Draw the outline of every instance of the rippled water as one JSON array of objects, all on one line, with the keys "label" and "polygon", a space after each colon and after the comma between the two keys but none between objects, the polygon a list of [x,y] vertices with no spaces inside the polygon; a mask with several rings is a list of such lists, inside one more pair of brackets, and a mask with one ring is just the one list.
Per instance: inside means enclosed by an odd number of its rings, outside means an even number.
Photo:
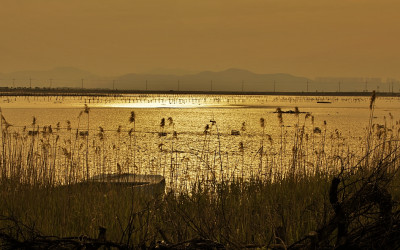
[{"label": "rippled water", "polygon": [[[66,167],[66,151],[75,155],[75,159],[82,165],[86,164],[84,154],[89,152],[88,161],[91,175],[101,172],[127,172],[163,174],[176,185],[186,184],[197,178],[249,176],[265,176],[272,173],[284,173],[296,160],[301,161],[302,171],[315,171],[315,168],[330,168],[335,155],[346,157],[350,153],[361,156],[371,112],[369,108],[370,97],[312,97],[290,96],[242,96],[178,95],[124,95],[115,97],[3,97],[0,101],[3,115],[8,123],[12,125],[8,130],[26,135],[30,129],[43,131],[43,127],[51,125],[53,132],[50,141],[58,153],[57,163],[59,175],[63,174]],[[377,98],[372,123],[385,124],[394,128],[400,116],[400,99],[396,97]],[[303,114],[282,114],[283,124],[279,120],[276,111],[277,106],[284,111],[293,110],[298,107]],[[134,124],[129,122],[131,111],[135,112],[135,131],[129,134]],[[87,131],[89,126],[89,137],[74,135],[82,131]],[[90,108],[89,115],[83,112],[85,103]],[[261,127],[260,118],[265,118],[265,127]],[[165,118],[165,127],[160,126],[161,118]],[[295,144],[298,152],[295,159],[293,154]],[[239,135],[232,135],[232,130],[239,131]],[[80,171],[81,179],[85,175],[84,170]],[[208,124],[208,133],[203,133]],[[100,136],[100,127],[104,130]],[[167,136],[158,136],[164,132]],[[178,134],[173,137],[173,130]],[[55,144],[56,136],[60,137]],[[167,118],[172,118],[172,124]],[[32,126],[34,116],[36,120]],[[323,162],[321,156],[326,158]]]}]

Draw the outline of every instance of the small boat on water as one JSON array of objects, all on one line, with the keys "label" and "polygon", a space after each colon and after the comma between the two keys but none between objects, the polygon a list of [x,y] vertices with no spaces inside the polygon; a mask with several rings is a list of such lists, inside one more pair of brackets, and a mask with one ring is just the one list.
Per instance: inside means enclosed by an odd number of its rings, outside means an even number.
[{"label": "small boat on water", "polygon": [[153,184],[162,182],[166,182],[163,176],[159,175],[150,175],[132,174],[124,173],[122,174],[103,174],[97,175],[91,178],[90,181],[93,182],[101,182],[127,184],[137,186],[135,185]]},{"label": "small boat on water", "polygon": [[165,189],[165,178],[160,175],[151,175],[131,174],[126,173],[122,174],[102,174],[92,177],[89,181],[84,183],[101,185],[114,186],[130,188],[134,191],[143,192],[149,194],[160,194],[164,193]]},{"label": "small boat on water", "polygon": [[150,175],[132,174],[125,173],[121,174],[102,174],[94,176],[88,180],[85,180],[77,183],[58,186],[56,189],[61,191],[66,189],[70,193],[91,194],[95,195],[102,194],[106,194],[111,192],[120,193],[120,192],[133,194],[137,197],[143,197],[154,198],[164,194],[165,192],[165,178],[160,175]]},{"label": "small boat on water", "polygon": [[237,136],[240,135],[240,131],[236,130],[231,130],[231,135]]}]

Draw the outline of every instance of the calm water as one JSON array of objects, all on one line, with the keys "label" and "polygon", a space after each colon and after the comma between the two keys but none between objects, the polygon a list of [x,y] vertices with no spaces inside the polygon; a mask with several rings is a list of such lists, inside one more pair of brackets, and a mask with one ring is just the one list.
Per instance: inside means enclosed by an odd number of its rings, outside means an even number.
[{"label": "calm water", "polygon": [[[8,130],[22,134],[51,125],[53,132],[50,140],[54,145],[59,175],[64,173],[66,161],[62,152],[72,152],[79,163],[84,164],[83,156],[87,151],[91,175],[101,172],[127,172],[164,174],[175,185],[185,185],[198,178],[249,176],[265,176],[272,173],[284,173],[294,162],[293,146],[299,151],[295,156],[303,171],[315,171],[315,167],[334,168],[334,156],[362,155],[362,148],[365,144],[365,138],[370,116],[369,97],[306,97],[284,96],[216,96],[194,95],[127,95],[120,97],[7,97],[0,98],[2,113],[7,122],[12,125]],[[400,98],[377,98],[373,119],[373,123],[395,126],[400,116]],[[283,114],[283,123],[280,122],[275,111],[278,106],[284,111],[298,109],[309,114]],[[132,110],[136,114],[135,131],[129,135],[128,131],[133,129],[134,124],[128,121]],[[89,136],[75,136],[77,131],[87,131],[89,126]],[[90,107],[89,114],[83,113],[85,103]],[[160,127],[161,118],[165,118],[165,127]],[[260,117],[266,121],[264,129],[260,123]],[[233,130],[239,131],[240,135],[231,135]],[[206,125],[209,125],[208,134],[204,133]],[[316,127],[320,128],[321,133],[314,133]],[[36,125],[32,125],[33,117],[36,117]],[[159,136],[159,132],[166,132],[166,136]],[[101,126],[104,132],[99,136]],[[316,103],[322,101],[331,103]],[[172,118],[172,124],[167,118]],[[54,143],[57,135],[59,139]],[[82,169],[81,176],[85,175]],[[177,133],[174,138],[173,131]]]}]

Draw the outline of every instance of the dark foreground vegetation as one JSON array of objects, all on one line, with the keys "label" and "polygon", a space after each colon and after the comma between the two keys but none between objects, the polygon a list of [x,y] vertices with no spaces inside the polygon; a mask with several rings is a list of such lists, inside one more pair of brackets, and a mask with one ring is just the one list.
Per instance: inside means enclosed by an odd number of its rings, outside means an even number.
[{"label": "dark foreground vegetation", "polygon": [[[317,170],[313,171],[301,171],[297,168],[303,159],[294,148],[291,164],[285,174],[252,175],[247,178],[232,177],[228,178],[199,178],[186,189],[168,188],[166,192],[140,192],[122,186],[110,185],[101,185],[73,180],[62,185],[53,180],[51,158],[35,157],[41,151],[22,143],[20,148],[7,145],[7,130],[3,130],[1,159],[0,206],[0,245],[2,249],[135,249],[139,248],[184,249],[229,249],[250,248],[273,249],[400,249],[400,179],[399,175],[400,153],[400,144],[393,127],[373,125],[371,120],[370,132],[365,139],[365,155],[356,162],[341,156],[333,157],[331,162],[339,162],[339,168],[334,171]],[[373,117],[374,97],[371,101],[371,117]],[[17,157],[31,151],[26,159]]]},{"label": "dark foreground vegetation", "polygon": [[81,186],[71,186],[60,188],[46,188],[26,186],[10,181],[3,181],[1,187],[2,195],[0,236],[2,249],[27,248],[36,247],[40,249],[72,249],[79,248],[96,249],[101,246],[114,247],[120,249],[134,248],[195,249],[203,247],[212,248],[316,249],[349,249],[373,249],[381,247],[385,249],[398,249],[400,245],[400,221],[398,203],[399,198],[398,157],[396,148],[391,154],[385,154],[383,158],[372,161],[367,165],[361,164],[350,171],[343,171],[339,176],[289,176],[275,183],[255,179],[246,181],[238,180],[227,183],[217,183],[210,185],[199,183],[188,193],[170,191],[164,195],[139,194],[115,187]]}]

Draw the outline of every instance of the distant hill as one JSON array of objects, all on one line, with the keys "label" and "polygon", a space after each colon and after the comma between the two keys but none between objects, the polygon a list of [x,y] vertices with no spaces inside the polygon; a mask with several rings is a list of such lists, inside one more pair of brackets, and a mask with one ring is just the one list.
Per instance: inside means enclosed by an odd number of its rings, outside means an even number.
[{"label": "distant hill", "polygon": [[[186,91],[226,91],[267,92],[303,92],[342,91],[358,91],[373,90],[388,91],[388,86],[387,82],[381,82],[381,78],[361,78],[321,77],[314,80],[307,78],[284,73],[270,74],[259,74],[247,70],[232,68],[221,71],[205,71],[194,74],[184,73],[189,71],[177,69],[157,69],[150,71],[151,73],[132,74],[110,77],[99,76],[83,70],[71,67],[59,67],[50,70],[42,71],[24,71],[2,74],[0,72],[0,87],[38,87],[66,87],[79,88],[83,86],[85,88],[118,89],[125,90],[156,90],[167,91],[171,90],[175,91],[179,90]],[[390,80],[389,89],[399,90],[400,86],[400,82],[396,80]]]},{"label": "distant hill", "polygon": [[191,74],[198,73],[195,71],[190,71],[182,69],[168,68],[157,68],[144,72],[141,73],[143,74],[160,75],[175,75],[179,76]]},{"label": "distant hill", "polygon": [[202,91],[206,90],[227,91],[242,91],[242,86],[244,91],[273,91],[275,81],[275,91],[305,91],[305,87],[307,83],[313,81],[304,77],[299,77],[288,74],[258,74],[245,70],[232,68],[220,72],[204,71],[197,74],[192,74],[179,76],[166,74],[164,75],[156,74],[130,74],[124,75],[118,78],[118,88],[123,89],[146,89],[146,81],[148,90],[178,90],[178,86],[180,90],[197,90]]}]

